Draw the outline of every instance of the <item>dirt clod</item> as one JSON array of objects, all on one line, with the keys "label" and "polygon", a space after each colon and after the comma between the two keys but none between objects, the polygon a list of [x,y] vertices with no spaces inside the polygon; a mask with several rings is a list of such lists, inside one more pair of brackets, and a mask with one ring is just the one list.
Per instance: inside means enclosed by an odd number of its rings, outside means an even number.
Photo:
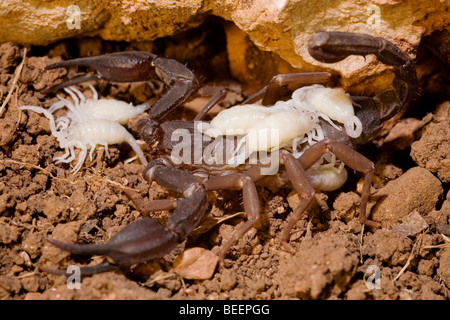
[{"label": "dirt clod", "polygon": [[446,119],[437,123],[431,123],[427,125],[422,136],[419,140],[414,142],[411,146],[411,157],[418,165],[431,171],[436,173],[441,180],[448,183],[450,182],[450,120]]},{"label": "dirt clod", "polygon": [[446,248],[444,249],[443,249],[439,259],[439,266],[438,273],[447,286],[448,288],[450,285],[450,248]]},{"label": "dirt clod", "polygon": [[328,298],[331,296],[338,296],[347,285],[356,271],[358,263],[358,256],[356,243],[348,239],[336,235],[328,237],[318,237],[309,241],[304,241],[300,246],[299,250],[293,257],[282,262],[278,274],[278,278],[281,286],[285,289],[285,293],[287,297],[298,297],[304,299],[309,299]]},{"label": "dirt clod", "polygon": [[413,167],[396,180],[389,182],[386,186],[379,190],[375,196],[380,198],[372,211],[372,219],[381,222],[383,226],[388,227],[393,225],[400,219],[415,211],[421,213],[425,213],[434,210],[439,199],[442,198],[443,190],[441,183],[436,177],[427,170],[419,167]]}]

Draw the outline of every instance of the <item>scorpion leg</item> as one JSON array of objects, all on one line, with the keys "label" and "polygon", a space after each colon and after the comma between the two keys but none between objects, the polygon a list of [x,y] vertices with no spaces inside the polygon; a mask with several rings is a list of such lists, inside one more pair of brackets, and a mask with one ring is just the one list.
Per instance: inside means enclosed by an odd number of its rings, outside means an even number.
[{"label": "scorpion leg", "polygon": [[77,76],[71,79],[53,86],[49,88],[44,89],[41,91],[43,94],[47,94],[58,91],[59,90],[65,87],[74,85],[80,83],[89,81],[94,80],[103,80],[103,78],[98,74],[93,73],[89,73],[89,74]]},{"label": "scorpion leg", "polygon": [[97,270],[93,267],[81,268],[81,274],[84,275],[112,270],[115,267],[127,266],[160,257],[169,252],[178,244],[178,240],[177,235],[167,231],[158,221],[150,218],[145,218],[131,223],[125,227],[107,242],[102,244],[73,244],[61,242],[51,238],[47,239],[50,243],[63,250],[68,251],[73,254],[86,256],[97,255],[103,255],[109,258],[111,266],[109,268],[102,264]]},{"label": "scorpion leg", "polygon": [[359,219],[361,223],[376,228],[380,227],[380,223],[375,221],[369,220],[366,215],[366,209],[370,191],[374,170],[374,163],[347,145],[333,140],[324,139],[307,149],[297,161],[289,152],[282,152],[281,159],[285,166],[287,171],[287,176],[298,193],[302,196],[302,200],[293,213],[289,216],[281,236],[281,240],[283,244],[289,251],[293,252],[293,248],[287,243],[292,229],[308,208],[315,193],[314,189],[305,172],[309,168],[328,152],[332,152],[338,159],[351,168],[357,171],[361,172],[365,175],[359,210]]},{"label": "scorpion leg", "polygon": [[[91,275],[105,272],[114,271],[120,269],[120,267],[106,260],[98,265],[85,267],[80,268],[80,276],[91,276]],[[68,270],[47,268],[42,266],[41,271],[42,271],[46,273],[57,275],[63,275],[68,277],[69,276],[73,274]]]},{"label": "scorpion leg", "polygon": [[242,189],[243,197],[244,209],[249,219],[239,228],[234,232],[226,244],[220,249],[219,256],[220,261],[223,261],[225,254],[245,233],[253,227],[258,220],[260,215],[260,208],[258,194],[254,182],[250,176],[245,174],[229,174],[229,175],[213,177],[207,180],[204,184],[208,191],[225,189],[238,190]]},{"label": "scorpion leg", "polygon": [[[270,165],[266,163],[258,163],[250,168],[242,174],[230,174],[223,176],[213,177],[207,180],[204,184],[208,191],[225,189],[236,190],[242,190],[244,209],[248,216],[248,220],[234,232],[229,240],[221,249],[219,253],[220,260],[223,261],[225,255],[232,246],[247,232],[253,227],[258,220],[260,215],[260,205],[255,183],[267,176],[262,173],[262,169]],[[286,227],[282,235],[282,242],[289,251],[293,251],[288,242],[290,231],[295,224],[300,218],[311,202],[315,193],[314,189],[306,174],[302,164],[287,151],[280,151],[280,160],[285,166],[288,173],[288,177],[295,189],[303,196],[303,200],[295,210]]]},{"label": "scorpion leg", "polygon": [[200,89],[199,90],[199,94],[200,93],[207,96],[211,96],[210,100],[207,103],[202,109],[196,116],[193,121],[199,121],[203,120],[204,116],[220,101],[226,97],[227,91],[224,89],[213,87],[205,87]]},{"label": "scorpion leg", "polygon": [[280,97],[289,93],[301,87],[316,84],[324,84],[328,83],[331,77],[331,74],[327,72],[315,72],[313,73],[302,73],[280,74],[273,77],[266,86],[246,99],[243,103],[244,104],[252,103],[262,98],[262,106],[272,105],[278,101]]},{"label": "scorpion leg", "polygon": [[301,165],[305,170],[312,166],[316,162],[326,153],[331,152],[347,166],[355,170],[364,174],[364,180],[361,197],[361,200],[359,208],[359,218],[360,222],[368,226],[377,228],[380,227],[380,223],[372,220],[368,219],[366,214],[367,204],[370,193],[374,171],[374,163],[364,156],[352,148],[342,143],[328,139],[324,139],[307,149],[302,156],[298,159]]},{"label": "scorpion leg", "polygon": [[293,187],[301,196],[302,200],[288,218],[287,224],[284,229],[281,235],[281,240],[283,244],[291,253],[294,252],[293,248],[289,245],[288,240],[292,229],[300,219],[311,203],[315,194],[315,191],[305,171],[304,167],[291,153],[284,151],[281,156],[281,160],[284,164],[286,168],[288,177]]},{"label": "scorpion leg", "polygon": [[356,116],[362,120],[363,126],[363,135],[354,141],[361,144],[371,139],[380,129],[384,121],[392,117],[401,111],[404,105],[414,97],[417,91],[418,85],[417,75],[413,62],[409,56],[392,43],[383,38],[366,34],[362,34],[342,32],[334,32],[318,31],[310,38],[308,49],[312,57],[319,61],[327,63],[332,63],[340,61],[350,55],[361,55],[374,54],[377,58],[381,62],[394,67],[395,77],[393,81],[393,89],[386,90],[378,94],[374,98],[366,97],[352,97],[352,100],[361,107],[355,110]]},{"label": "scorpion leg", "polygon": [[160,199],[149,201],[145,201],[141,196],[131,192],[127,190],[124,190],[127,195],[134,204],[138,210],[144,213],[154,212],[158,211],[171,210],[177,208],[177,199]]}]

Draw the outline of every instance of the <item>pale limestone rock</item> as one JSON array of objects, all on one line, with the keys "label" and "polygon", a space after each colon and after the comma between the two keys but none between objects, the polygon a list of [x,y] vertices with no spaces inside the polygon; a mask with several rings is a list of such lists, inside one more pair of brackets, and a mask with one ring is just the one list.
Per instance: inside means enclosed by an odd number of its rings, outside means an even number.
[{"label": "pale limestone rock", "polygon": [[153,40],[160,37],[173,35],[177,33],[200,25],[208,15],[215,15],[234,22],[237,27],[245,32],[253,43],[262,50],[272,52],[288,62],[290,66],[306,72],[314,70],[327,70],[341,73],[343,80],[341,85],[363,92],[377,91],[389,85],[392,79],[392,73],[372,56],[365,59],[361,57],[350,57],[338,63],[327,65],[316,61],[307,53],[307,41],[316,30],[336,30],[368,33],[387,38],[414,57],[416,48],[423,36],[448,27],[450,18],[448,14],[449,2],[436,0],[403,1],[399,0],[325,1],[299,0],[189,0],[185,1],[165,0],[146,0],[134,1],[128,0],[92,1],[82,0],[69,2],[60,0],[23,2],[18,0],[2,0],[0,4],[0,16],[2,20],[2,27],[0,31],[0,42],[10,41],[27,44],[45,45],[63,38],[85,35],[93,36],[97,35],[108,40]]},{"label": "pale limestone rock", "polygon": [[217,264],[219,260],[218,256],[211,252],[205,249],[198,247],[193,247],[185,250],[174,262],[174,271],[181,276],[186,279],[190,279],[205,280],[210,279],[214,273]]}]

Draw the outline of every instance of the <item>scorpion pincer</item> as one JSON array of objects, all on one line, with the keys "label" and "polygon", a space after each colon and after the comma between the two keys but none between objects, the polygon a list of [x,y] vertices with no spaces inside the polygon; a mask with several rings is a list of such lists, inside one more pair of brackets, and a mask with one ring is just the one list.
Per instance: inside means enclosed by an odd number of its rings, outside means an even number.
[{"label": "scorpion pincer", "polygon": [[[149,118],[141,121],[141,138],[154,148],[150,151],[152,158],[143,173],[143,177],[180,194],[180,198],[156,200],[145,202],[139,195],[129,194],[134,203],[144,211],[174,210],[165,228],[155,219],[145,218],[129,224],[104,244],[71,244],[49,239],[52,244],[73,254],[92,255],[104,255],[108,258],[100,265],[82,268],[83,275],[117,269],[163,256],[185,240],[194,229],[199,226],[208,209],[208,192],[225,189],[242,191],[244,209],[248,218],[221,248],[219,256],[222,261],[229,250],[259,219],[260,209],[256,185],[264,185],[268,183],[289,184],[300,194],[302,200],[289,216],[281,234],[281,240],[287,249],[293,250],[288,243],[291,230],[303,215],[314,197],[315,188],[334,191],[345,182],[347,175],[344,165],[364,175],[358,220],[371,227],[380,227],[379,223],[368,218],[366,212],[374,169],[374,163],[354,149],[371,140],[381,128],[384,121],[394,116],[414,97],[417,87],[416,71],[410,57],[386,39],[364,34],[319,31],[312,36],[308,44],[309,54],[320,62],[333,63],[352,55],[374,54],[380,62],[393,66],[395,75],[392,87],[372,97],[362,96],[349,96],[335,89],[324,87],[332,76],[327,72],[277,75],[266,86],[239,105],[221,112],[210,122],[202,120],[209,108],[222,98],[223,93],[217,93],[193,121],[167,120],[167,116],[179,108],[197,89],[198,83],[194,75],[183,65],[173,60],[161,58],[142,52],[125,52],[89,58],[76,59],[49,66],[46,69],[76,65],[86,65],[96,68],[100,74],[83,76],[57,85],[56,89],[82,81],[102,78],[111,81],[140,81],[149,79],[149,74],[159,76],[169,88],[166,93],[149,111]],[[180,141],[173,138],[182,136],[188,140],[180,152]],[[273,169],[267,158],[274,160],[281,166]],[[264,155],[253,162],[255,153]],[[281,99],[289,92],[289,99]],[[272,139],[275,132],[278,139]],[[200,152],[194,152],[200,146]]]}]

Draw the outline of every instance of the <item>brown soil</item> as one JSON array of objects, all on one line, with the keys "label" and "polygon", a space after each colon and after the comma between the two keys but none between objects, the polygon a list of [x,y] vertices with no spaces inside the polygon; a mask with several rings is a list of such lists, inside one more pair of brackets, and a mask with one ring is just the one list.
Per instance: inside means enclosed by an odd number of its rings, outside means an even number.
[{"label": "brown soil", "polygon": [[[58,69],[42,73],[41,68],[53,62],[67,59],[69,55],[94,55],[126,49],[154,50],[153,44],[113,44],[94,39],[79,42],[72,40],[45,48],[31,48],[18,81],[14,84],[14,73],[22,59],[24,48],[9,43],[1,44],[0,102],[4,103],[9,91],[14,89],[0,117],[0,299],[316,299],[448,299],[450,284],[450,254],[449,239],[450,201],[448,193],[450,148],[449,103],[426,105],[421,114],[433,113],[431,122],[421,121],[422,117],[405,116],[400,122],[396,135],[384,144],[382,138],[360,150],[377,164],[370,205],[374,215],[383,222],[383,228],[376,230],[362,227],[355,214],[360,197],[357,186],[360,176],[352,174],[343,189],[329,194],[317,193],[318,205],[312,209],[311,219],[300,220],[292,233],[291,244],[296,252],[293,256],[279,243],[284,221],[295,204],[296,196],[289,187],[278,190],[259,189],[263,213],[258,226],[249,232],[228,252],[223,268],[217,268],[209,280],[191,280],[182,278],[173,268],[173,262],[184,248],[199,247],[215,252],[244,220],[241,216],[215,223],[210,230],[191,237],[170,255],[123,271],[111,272],[84,278],[80,290],[68,288],[65,277],[44,273],[41,268],[66,268],[70,265],[95,265],[103,260],[99,257],[88,258],[74,257],[45,241],[50,236],[64,242],[103,243],[126,225],[142,217],[124,193],[125,188],[132,189],[151,200],[173,197],[172,193],[142,178],[143,165],[136,161],[126,164],[132,149],[126,146],[110,146],[111,159],[106,158],[101,147],[92,161],[87,160],[81,171],[72,176],[68,164],[53,164],[52,158],[63,153],[50,133],[47,118],[32,112],[20,112],[18,106],[35,105],[47,108],[58,100],[54,95],[44,95],[39,91],[76,74],[76,69]],[[100,95],[138,103],[159,95],[157,83],[117,84],[96,82]],[[221,218],[243,211],[239,191],[216,192],[208,218]],[[222,79],[204,77],[203,83],[227,85],[232,92],[222,105],[235,103],[243,98],[239,85],[227,78],[224,71]],[[207,66],[195,65],[197,74],[209,68],[226,70],[224,54],[218,52]],[[373,266],[379,267],[381,281],[376,289],[370,286]],[[175,52],[183,45],[169,41],[165,53]],[[151,215],[164,223],[170,213],[162,212]],[[135,120],[128,123],[128,129],[137,137]],[[189,105],[194,108],[205,100],[197,99]],[[403,145],[400,151],[387,145]],[[193,112],[186,111],[183,117],[189,118]],[[87,84],[80,87],[89,95]],[[190,57],[195,59],[193,47]]]}]

